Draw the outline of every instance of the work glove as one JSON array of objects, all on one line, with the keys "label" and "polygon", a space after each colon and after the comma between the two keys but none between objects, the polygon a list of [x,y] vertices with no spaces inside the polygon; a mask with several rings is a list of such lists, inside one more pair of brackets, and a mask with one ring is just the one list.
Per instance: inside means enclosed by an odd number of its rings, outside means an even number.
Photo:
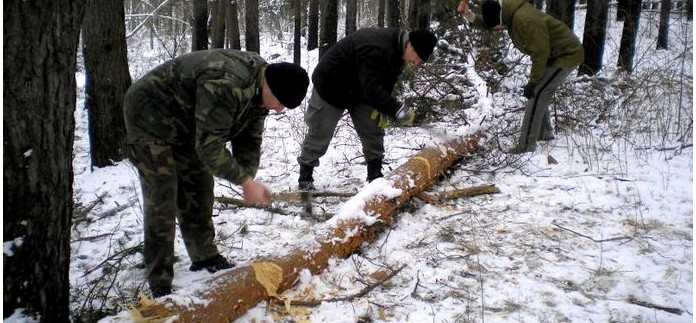
[{"label": "work glove", "polygon": [[391,123],[388,117],[383,114],[377,110],[373,108],[371,115],[371,119],[374,120],[377,125],[380,129],[385,130],[390,124]]},{"label": "work glove", "polygon": [[398,124],[405,125],[412,125],[414,121],[415,117],[415,112],[413,111],[408,107],[404,104],[402,104],[395,116],[395,120]]},{"label": "work glove", "polygon": [[534,91],[537,85],[538,84],[531,82],[529,82],[524,86],[523,91],[523,96],[528,99],[532,98],[535,94],[535,91]]}]

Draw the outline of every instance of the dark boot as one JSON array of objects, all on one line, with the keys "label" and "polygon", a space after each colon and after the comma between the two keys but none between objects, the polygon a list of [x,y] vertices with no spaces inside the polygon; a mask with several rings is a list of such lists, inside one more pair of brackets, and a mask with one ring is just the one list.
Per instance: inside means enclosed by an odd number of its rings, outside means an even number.
[{"label": "dark boot", "polygon": [[313,182],[313,168],[315,167],[300,164],[300,175],[298,181],[298,189],[301,191],[314,191],[315,189]]},{"label": "dark boot", "polygon": [[154,286],[150,288],[151,290],[152,296],[153,298],[157,298],[168,295],[172,293],[172,290],[171,286]]},{"label": "dark boot", "polygon": [[219,270],[228,269],[234,267],[235,265],[234,263],[230,263],[226,258],[220,255],[218,255],[211,258],[201,261],[193,262],[189,269],[191,271],[199,271],[205,268],[209,273],[214,273]]},{"label": "dark boot", "polygon": [[370,182],[377,178],[380,178],[384,176],[381,172],[382,160],[375,159],[373,160],[367,160],[367,182]]}]

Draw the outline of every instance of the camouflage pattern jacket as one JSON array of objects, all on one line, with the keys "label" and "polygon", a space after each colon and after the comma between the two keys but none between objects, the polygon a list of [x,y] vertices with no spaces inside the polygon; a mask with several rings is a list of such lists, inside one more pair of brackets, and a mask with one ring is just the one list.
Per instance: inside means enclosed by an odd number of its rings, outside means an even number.
[{"label": "camouflage pattern jacket", "polygon": [[[540,83],[548,65],[562,68],[568,68],[581,64],[584,59],[584,50],[582,44],[570,29],[562,22],[541,12],[525,0],[502,0],[501,11],[502,24],[507,26],[508,33],[514,46],[522,52],[530,56],[532,63],[529,82]],[[485,28],[482,16],[478,13],[473,23],[476,27]]]},{"label": "camouflage pattern jacket", "polygon": [[[157,66],[131,86],[129,92],[141,99],[135,106],[127,106],[124,112],[130,141],[157,140],[173,146],[194,145],[199,158],[212,174],[238,184],[254,177],[258,168],[264,123],[269,111],[261,106],[261,88],[267,62],[255,53],[224,49],[215,49],[188,53]],[[231,153],[225,146],[229,140],[232,145]]]}]

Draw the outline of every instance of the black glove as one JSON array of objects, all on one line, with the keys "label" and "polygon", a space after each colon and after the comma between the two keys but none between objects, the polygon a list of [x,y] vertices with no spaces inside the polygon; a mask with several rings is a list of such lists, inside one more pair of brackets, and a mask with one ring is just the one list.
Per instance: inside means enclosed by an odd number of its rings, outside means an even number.
[{"label": "black glove", "polygon": [[528,99],[533,98],[531,97],[535,96],[535,91],[534,91],[537,85],[538,84],[531,82],[529,82],[524,86],[523,91],[523,96]]},{"label": "black glove", "polygon": [[415,113],[408,107],[404,104],[402,104],[395,116],[395,121],[398,123],[402,125],[412,125],[414,121],[415,117]]}]

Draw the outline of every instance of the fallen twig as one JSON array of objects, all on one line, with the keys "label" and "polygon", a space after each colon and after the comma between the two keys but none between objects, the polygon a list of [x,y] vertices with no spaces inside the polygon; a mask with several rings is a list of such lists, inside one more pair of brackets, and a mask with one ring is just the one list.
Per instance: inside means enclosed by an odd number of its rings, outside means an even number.
[{"label": "fallen twig", "polygon": [[416,197],[422,200],[423,202],[431,204],[438,203],[444,200],[449,200],[486,194],[495,194],[500,193],[500,189],[492,185],[486,185],[482,186],[472,187],[462,189],[458,189],[437,194],[431,194],[424,192],[420,192]]},{"label": "fallen twig", "polygon": [[674,314],[680,315],[684,312],[681,309],[661,306],[659,305],[643,301],[637,300],[634,296],[630,296],[627,300],[629,303],[640,306],[656,309],[668,312]]},{"label": "fallen twig", "polygon": [[266,205],[247,203],[242,200],[224,196],[215,197],[215,200],[222,204],[229,205],[233,205],[239,207],[244,207],[261,209],[270,212],[284,215],[288,215],[289,213],[283,209],[275,206],[272,204]]},{"label": "fallen twig", "polygon": [[614,237],[606,239],[599,239],[599,240],[589,236],[582,234],[570,229],[564,227],[558,224],[554,221],[551,223],[555,226],[561,229],[575,234],[581,237],[587,238],[588,239],[594,242],[598,243],[614,241],[629,240],[629,241],[634,239],[631,237],[626,236]]},{"label": "fallen twig", "polygon": [[[272,200],[279,200],[287,202],[299,202],[303,201],[302,196],[304,192],[298,191],[293,192],[281,192],[272,194]],[[323,191],[312,191],[311,194],[312,197],[341,197],[348,198],[352,197],[357,193],[353,192],[345,192]]]},{"label": "fallen twig", "polygon": [[351,301],[357,298],[362,297],[366,295],[371,291],[377,287],[383,285],[387,281],[393,277],[406,267],[406,264],[393,271],[382,279],[373,283],[368,285],[359,292],[355,294],[342,297],[332,298],[320,300],[300,301],[291,301],[290,305],[299,306],[303,306],[312,307],[321,305],[324,302],[330,302]]}]

